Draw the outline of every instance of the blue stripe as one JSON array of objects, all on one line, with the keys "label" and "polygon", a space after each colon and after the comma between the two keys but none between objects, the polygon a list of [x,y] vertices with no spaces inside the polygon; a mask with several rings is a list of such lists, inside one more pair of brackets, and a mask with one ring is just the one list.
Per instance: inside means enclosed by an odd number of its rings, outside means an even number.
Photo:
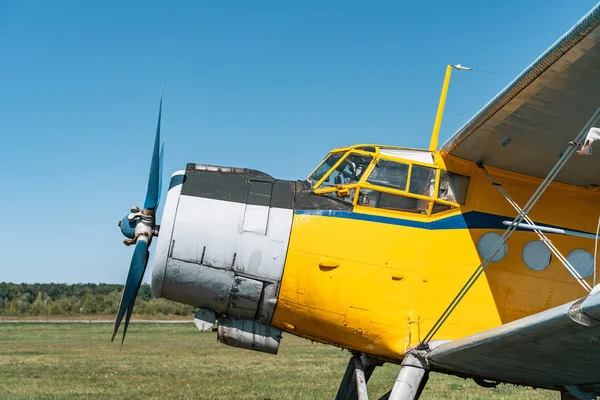
[{"label": "blue stripe", "polygon": [[[475,211],[468,212],[433,221],[424,222],[415,220],[356,213],[350,211],[330,210],[295,210],[295,214],[306,215],[314,215],[381,223],[417,228],[433,230],[462,229],[497,229],[504,230],[508,227],[502,224],[504,220],[512,221],[515,216],[505,216],[494,214]],[[547,227],[572,230],[574,229],[539,223]],[[588,233],[584,231],[576,231],[580,232]],[[539,224],[534,221],[534,224]]]}]

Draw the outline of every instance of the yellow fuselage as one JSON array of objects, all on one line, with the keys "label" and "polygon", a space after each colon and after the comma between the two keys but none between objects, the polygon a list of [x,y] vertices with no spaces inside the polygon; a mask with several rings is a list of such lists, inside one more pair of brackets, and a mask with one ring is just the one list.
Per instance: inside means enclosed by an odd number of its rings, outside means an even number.
[{"label": "yellow fuselage", "polygon": [[[487,232],[503,232],[497,221],[514,219],[516,212],[475,164],[441,154],[438,164],[443,169],[470,176],[470,183],[466,203],[457,210],[438,215],[424,216],[355,205],[352,211],[295,211],[289,247],[279,298],[272,325],[299,336],[390,359],[400,359],[409,348],[419,343],[482,260],[477,249],[478,237]],[[508,251],[502,260],[491,264],[433,339],[456,339],[527,316],[580,297],[587,294],[554,256],[544,271],[532,271],[522,261],[522,251],[526,243],[539,239],[534,232],[516,231],[507,243]],[[529,215],[536,223],[595,233],[598,216],[594,214],[599,195],[595,190],[552,184]],[[540,183],[539,179],[488,168],[513,198],[523,206]],[[594,253],[594,240],[564,235],[547,234],[564,256],[577,247]],[[586,280],[592,286],[592,277]]]}]

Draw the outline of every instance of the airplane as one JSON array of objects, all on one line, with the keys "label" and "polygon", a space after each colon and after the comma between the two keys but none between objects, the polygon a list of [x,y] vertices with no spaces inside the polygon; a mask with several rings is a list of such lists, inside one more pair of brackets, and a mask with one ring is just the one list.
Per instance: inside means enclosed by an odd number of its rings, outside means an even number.
[{"label": "airplane", "polygon": [[332,150],[305,180],[283,181],[258,170],[191,163],[171,175],[160,226],[155,217],[161,194],[162,154],[160,129],[162,95],[144,208],[135,207],[120,223],[121,230],[134,250],[112,337],[113,341],[124,317],[123,341],[144,274],[153,237],[157,236],[152,273],[153,295],[197,307],[194,319],[199,330],[208,332],[215,324],[220,343],[276,355],[283,332],[349,350],[352,354],[335,399],[368,399],[367,382],[376,367],[388,362],[401,365],[397,380],[385,399],[418,400],[431,371],[470,378],[485,388],[507,383],[559,391],[562,399],[595,399],[600,392],[600,296],[596,273],[600,193],[600,159],[589,154],[589,137],[600,120],[600,7],[599,3],[461,127],[440,149],[438,137],[451,70],[462,66],[448,66],[429,149],[415,149],[366,143]]}]

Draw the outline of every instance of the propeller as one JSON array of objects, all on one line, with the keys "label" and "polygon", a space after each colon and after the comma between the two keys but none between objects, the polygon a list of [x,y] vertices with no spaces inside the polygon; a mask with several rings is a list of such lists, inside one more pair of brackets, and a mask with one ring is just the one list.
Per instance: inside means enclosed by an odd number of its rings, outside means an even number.
[{"label": "propeller", "polygon": [[156,224],[155,213],[159,204],[162,186],[162,172],[164,141],[161,145],[160,131],[161,123],[162,101],[162,89],[161,94],[156,132],[148,180],[147,190],[143,208],[133,207],[128,215],[123,218],[119,223],[121,231],[126,238],[124,242],[127,246],[135,245],[127,278],[118,310],[112,335],[111,341],[112,343],[125,316],[121,345],[123,344],[137,295],[147,266],[149,255],[148,249],[154,236],[158,236],[159,228]]}]

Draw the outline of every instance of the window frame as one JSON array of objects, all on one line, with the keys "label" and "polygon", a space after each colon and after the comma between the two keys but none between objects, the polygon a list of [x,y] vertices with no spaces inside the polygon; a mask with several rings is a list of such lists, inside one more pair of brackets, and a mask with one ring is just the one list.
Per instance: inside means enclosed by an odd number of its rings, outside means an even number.
[{"label": "window frame", "polygon": [[[438,195],[442,168],[435,164],[430,164],[414,160],[410,160],[402,158],[389,156],[381,154],[377,154],[374,158],[371,164],[357,185],[361,187],[355,192],[354,206],[365,209],[406,214],[413,216],[417,215],[429,217],[441,215],[454,212],[460,208],[461,204],[456,203],[440,199]],[[407,211],[403,211],[359,205],[358,200],[362,188],[372,190],[429,202],[426,214],[420,214]],[[409,165],[406,188],[404,190],[371,184],[367,180],[378,161],[380,160],[403,163]],[[416,194],[410,192],[410,185],[412,177],[413,165],[416,165],[435,169],[435,183],[432,196],[427,196]],[[447,205],[453,208],[432,215],[432,211],[435,203]]]},{"label": "window frame", "polygon": [[[441,168],[438,162],[439,154],[434,154],[434,164],[381,154],[376,146],[376,152],[365,151],[354,148],[330,152],[314,171],[309,174],[309,178],[332,154],[345,153],[323,176],[320,180],[313,185],[313,193],[318,194],[326,194],[343,190],[351,191],[355,189],[352,199],[348,199],[348,203],[359,209],[387,213],[398,213],[412,217],[429,218],[454,213],[465,205],[438,198],[442,171],[453,172]],[[358,201],[362,189],[370,190],[429,202],[426,214],[415,213],[408,211],[404,211],[360,205]],[[322,186],[325,180],[351,154],[357,154],[372,157],[371,161],[357,182],[347,185]],[[380,160],[405,164],[409,166],[405,190],[376,185],[366,181]],[[409,192],[414,165],[435,169],[435,183],[432,197]],[[450,209],[436,213],[432,213],[435,203],[451,206]],[[470,178],[467,187],[467,197],[468,195],[472,176],[459,173]],[[469,200],[465,196],[465,204]]]},{"label": "window frame", "polygon": [[[370,174],[374,160],[377,160],[377,155],[373,153],[365,151],[360,150],[350,149],[328,170],[318,182],[314,184],[313,188],[317,194],[330,192],[321,192],[325,190],[338,187],[350,188],[354,187],[364,180],[367,175]],[[355,183],[348,185],[342,185],[322,187],[325,180],[347,157],[352,154],[357,154],[371,157],[371,161],[363,173],[360,179]],[[316,171],[331,154],[338,153],[336,152],[331,152],[315,170]],[[315,172],[313,171],[309,177]],[[319,190],[319,193],[316,191]]]},{"label": "window frame", "polygon": [[332,151],[327,154],[314,170],[310,173],[306,179],[307,181],[311,182],[310,179],[319,168],[333,155],[335,154],[339,154],[343,153],[339,160],[328,170],[326,172],[321,179],[318,180],[313,186],[313,188],[317,188],[318,186],[324,179],[330,173],[331,169],[335,168],[347,155],[348,151],[339,150],[341,151]]}]

